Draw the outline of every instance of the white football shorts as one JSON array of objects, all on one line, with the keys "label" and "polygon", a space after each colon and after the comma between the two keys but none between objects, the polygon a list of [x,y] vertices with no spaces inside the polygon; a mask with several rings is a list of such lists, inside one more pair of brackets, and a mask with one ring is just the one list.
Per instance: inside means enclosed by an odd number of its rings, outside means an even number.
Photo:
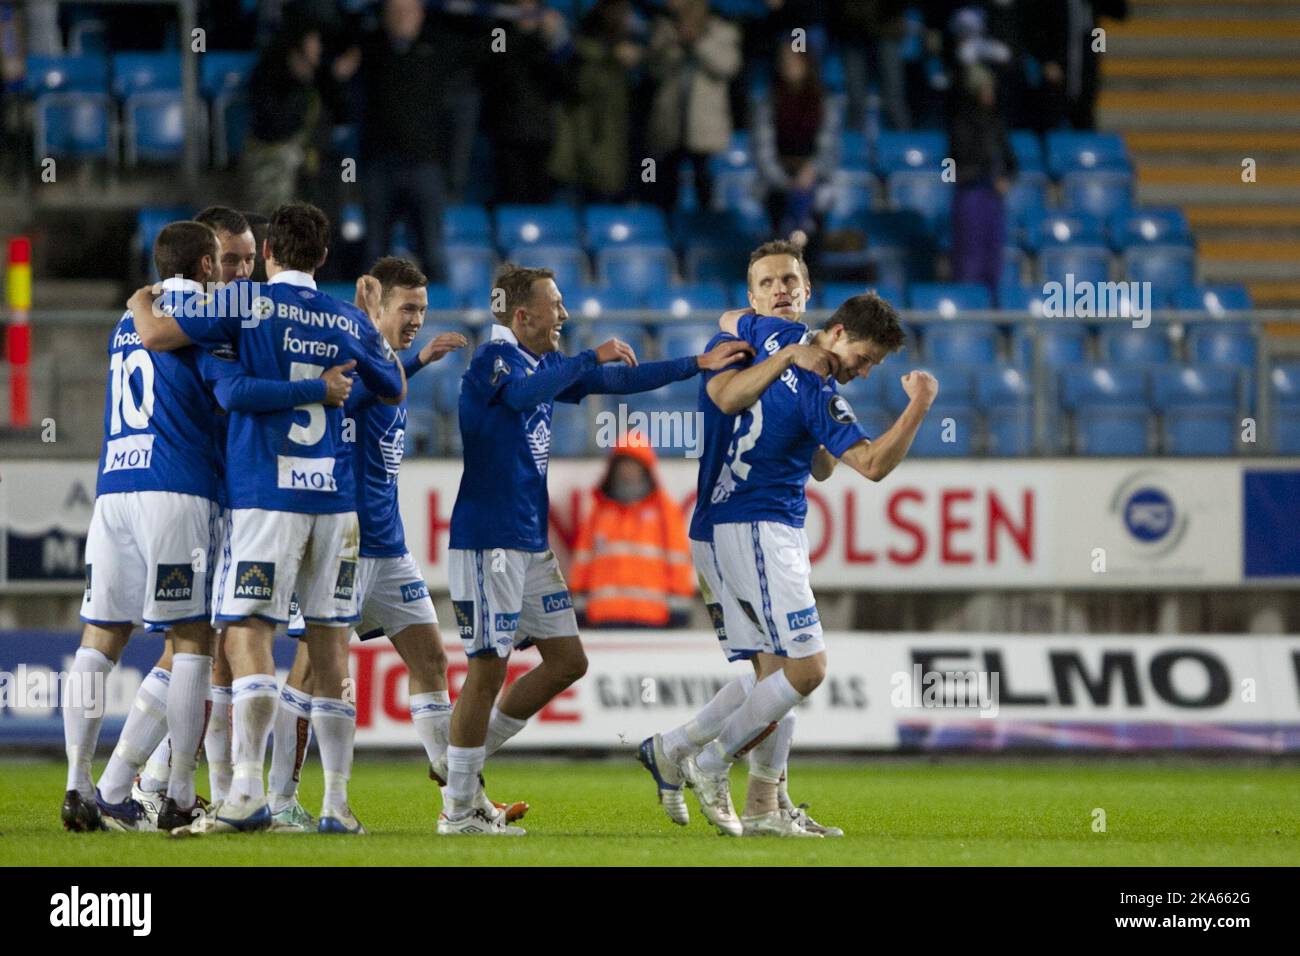
[{"label": "white football shorts", "polygon": [[496,548],[479,550],[453,549],[449,550],[449,588],[459,631],[469,658],[494,653],[503,658],[508,656],[513,648],[526,646],[530,641],[577,635],[578,629],[571,596],[553,551],[533,552]]},{"label": "white football shorts", "polygon": [[811,569],[807,538],[803,529],[768,521],[714,525],[714,548],[721,577],[751,627],[736,630],[728,618],[728,646],[733,652],[758,651],[794,658],[804,658],[825,650],[822,628],[810,582]]},{"label": "white football shorts", "polygon": [[[754,625],[745,615],[735,597],[722,579],[714,543],[691,539],[690,544],[693,563],[696,570],[700,592],[724,655],[729,662],[748,659],[754,656],[755,651],[732,648],[727,636],[733,629],[736,633],[741,647],[754,647],[761,638]],[[740,638],[741,632],[751,632],[745,638]]]},{"label": "white football shorts", "polygon": [[359,550],[359,527],[355,513],[307,514],[259,509],[231,509],[228,513],[225,545],[217,587],[217,620],[227,622],[254,616],[283,626],[289,623],[291,599],[296,592],[306,624],[345,625],[357,620],[356,580]]},{"label": "white football shorts", "polygon": [[202,497],[171,492],[143,491],[100,495],[95,501],[85,549],[85,589],[80,615],[84,622],[103,625],[143,623],[150,630],[163,630],[175,624],[207,620],[210,607],[214,535],[220,511],[215,502]]},{"label": "white football shorts", "polygon": [[356,627],[357,635],[363,640],[386,635],[391,638],[412,624],[437,624],[437,616],[421,571],[410,551],[399,557],[360,557],[357,579],[358,598],[361,618]]}]

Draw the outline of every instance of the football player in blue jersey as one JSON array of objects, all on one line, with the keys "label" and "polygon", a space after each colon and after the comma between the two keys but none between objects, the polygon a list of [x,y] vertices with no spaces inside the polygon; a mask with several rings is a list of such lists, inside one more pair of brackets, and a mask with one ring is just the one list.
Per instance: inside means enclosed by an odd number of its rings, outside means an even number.
[{"label": "football player in blue jersey", "polygon": [[[616,338],[567,358],[559,352],[560,334],[568,316],[551,270],[507,266],[494,283],[492,339],[477,349],[461,382],[459,417],[464,450],[464,471],[452,516],[449,559],[450,589],[458,626],[469,660],[468,673],[452,715],[444,809],[438,820],[439,834],[523,835],[524,829],[507,824],[504,811],[490,812],[478,802],[479,774],[487,757],[523,728],[529,718],[585,673],[587,662],[579,639],[571,598],[553,551],[547,545],[548,509],[546,478],[550,452],[553,402],[578,402],[588,394],[621,394],[646,391],[748,358],[753,349],[740,341],[726,342],[700,356],[639,365],[631,348]],[[495,707],[513,647],[536,643],[542,663],[512,684]]]},{"label": "football player in blue jersey", "polygon": [[[347,803],[356,707],[344,698],[350,625],[357,619],[356,580],[359,539],[350,446],[343,438],[343,412],[315,400],[285,412],[254,415],[236,411],[231,414],[227,452],[241,466],[227,470],[229,517],[217,593],[219,619],[227,621],[226,646],[233,673],[234,772],[229,799],[179,834],[268,829],[272,822],[263,784],[265,748],[279,698],[271,648],[276,625],[286,623],[290,599],[296,591],[304,614],[313,681],[312,718],[325,776],[325,794],[318,830],[339,833],[364,833]],[[329,221],[318,208],[290,202],[273,213],[265,245],[268,283],[251,291],[248,283],[234,282],[198,307],[169,315],[152,307],[152,289],[138,290],[130,303],[142,313],[138,330],[147,349],[163,352],[197,343],[214,349],[233,341],[243,370],[253,377],[293,381],[318,378],[325,367],[353,361],[361,381],[385,404],[399,404],[406,393],[402,367],[365,312],[318,291],[313,275],[328,255]]]}]

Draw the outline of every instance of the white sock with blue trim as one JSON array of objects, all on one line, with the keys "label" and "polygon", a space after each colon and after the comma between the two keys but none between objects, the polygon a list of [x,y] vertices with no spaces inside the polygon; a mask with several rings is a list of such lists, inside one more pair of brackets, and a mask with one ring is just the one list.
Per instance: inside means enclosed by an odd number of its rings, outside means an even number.
[{"label": "white sock with blue trim", "polygon": [[66,789],[79,791],[83,797],[93,798],[94,786],[90,769],[102,724],[106,700],[106,680],[115,663],[101,652],[88,646],[77,650],[67,681],[63,684],[61,702],[68,769]]},{"label": "white sock with blue trim", "polygon": [[507,715],[494,706],[491,712],[485,748],[486,757],[490,757],[500,749],[506,742],[521,731],[527,725],[527,718],[520,719]]},{"label": "white sock with blue trim", "polygon": [[446,753],[448,744],[451,707],[449,692],[444,690],[411,695],[409,705],[413,725],[424,748],[431,766],[436,766]]},{"label": "white sock with blue trim", "polygon": [[210,709],[204,741],[205,754],[208,764],[211,799],[214,803],[227,799],[233,773],[231,745],[231,721],[232,687],[212,686],[210,690]]},{"label": "white sock with blue trim", "polygon": [[106,802],[116,804],[126,800],[129,795],[134,778],[166,734],[166,712],[171,673],[155,666],[144,680],[138,690],[121,734],[99,783],[100,792]]},{"label": "white sock with blue trim", "polygon": [[228,795],[231,800],[244,798],[261,802],[265,797],[263,775],[267,742],[275,712],[278,690],[277,680],[273,674],[255,674],[237,678],[233,682],[233,775]]},{"label": "white sock with blue trim", "polygon": [[707,773],[719,773],[725,771],[744,748],[757,738],[770,725],[779,721],[804,698],[791,684],[783,671],[779,671],[758,682],[744,703],[725,723],[717,739],[704,748],[697,759],[697,765]]},{"label": "white sock with blue trim", "polygon": [[356,723],[356,711],[353,705],[342,699],[313,697],[311,705],[311,721],[316,734],[324,774],[325,790],[321,812],[321,816],[343,816],[348,810],[347,784],[351,774]]},{"label": "white sock with blue trim", "polygon": [[756,674],[751,670],[725,684],[693,719],[663,735],[663,746],[670,759],[677,761],[699,752],[706,744],[715,739],[725,722],[744,702],[756,684]]},{"label": "white sock with blue trim", "polygon": [[[165,791],[170,772],[171,758],[171,742],[169,736],[165,736],[150,755],[140,774],[140,789],[146,792],[159,793]],[[170,693],[168,699],[170,706]]]},{"label": "white sock with blue trim", "polygon": [[485,747],[460,747],[450,744],[447,751],[448,769],[448,784],[444,791],[444,811],[449,818],[458,818],[472,810],[478,789],[478,778],[486,759]]},{"label": "white sock with blue trim", "polygon": [[310,743],[313,699],[309,693],[286,684],[281,687],[273,724],[271,761],[268,776],[268,797],[271,811],[275,813],[286,809],[293,801],[297,791],[301,766]]}]

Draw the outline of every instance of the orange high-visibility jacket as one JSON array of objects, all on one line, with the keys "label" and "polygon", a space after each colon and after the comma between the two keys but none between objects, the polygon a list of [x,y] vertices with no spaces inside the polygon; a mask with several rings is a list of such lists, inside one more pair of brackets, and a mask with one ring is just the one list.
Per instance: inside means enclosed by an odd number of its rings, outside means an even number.
[{"label": "orange high-visibility jacket", "polygon": [[593,512],[578,530],[569,575],[570,589],[591,625],[616,624],[664,626],[673,610],[685,610],[696,589],[684,518],[680,506],[659,486],[654,451],[644,444],[623,442],[615,453],[636,456],[648,469],[654,490],[639,502],[624,504],[614,501],[598,489],[593,492]]}]

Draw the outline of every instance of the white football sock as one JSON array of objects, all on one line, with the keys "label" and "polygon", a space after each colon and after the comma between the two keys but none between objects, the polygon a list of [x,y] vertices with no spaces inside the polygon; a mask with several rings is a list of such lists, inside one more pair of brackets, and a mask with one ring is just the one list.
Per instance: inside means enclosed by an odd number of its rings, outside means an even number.
[{"label": "white football sock", "polygon": [[144,680],[138,690],[118,741],[99,782],[99,789],[106,802],[115,804],[127,800],[135,776],[166,733],[166,707],[171,674],[167,671],[155,666]]},{"label": "white football sock", "polygon": [[276,678],[271,674],[255,674],[235,679],[232,687],[233,706],[232,735],[234,747],[233,758],[233,774],[228,795],[228,799],[249,798],[256,802],[265,799],[263,775],[266,746],[275,712],[278,689]]},{"label": "white football sock", "polygon": [[175,653],[173,658],[172,683],[167,705],[168,739],[171,743],[171,771],[166,792],[182,810],[193,806],[197,797],[194,778],[198,753],[202,740],[211,679],[212,656],[187,653]]},{"label": "white football sock", "polygon": [[292,803],[297,791],[300,770],[310,741],[312,713],[312,698],[310,694],[285,684],[281,689],[273,726],[271,765],[268,776],[268,795],[272,812],[280,812]]},{"label": "white football sock", "polygon": [[471,810],[478,790],[478,778],[486,759],[486,750],[484,746],[474,747],[458,747],[450,744],[447,751],[448,771],[448,784],[444,791],[444,809],[449,818],[460,817]]},{"label": "white football sock", "polygon": [[717,739],[704,748],[697,759],[697,765],[707,773],[721,773],[727,769],[741,750],[763,732],[769,725],[778,721],[804,698],[790,684],[783,671],[779,671],[758,682],[744,703],[725,723]]},{"label": "white football sock", "polygon": [[[165,736],[149,756],[140,775],[140,787],[143,791],[153,793],[161,793],[166,790],[171,767],[171,741],[169,736]],[[169,692],[168,702],[170,708],[171,697]],[[173,672],[173,683],[175,676]]]},{"label": "white football sock", "polygon": [[485,759],[495,753],[512,737],[520,732],[527,723],[527,719],[514,718],[501,712],[495,705],[491,712],[485,748]]},{"label": "white football sock", "polygon": [[92,758],[97,744],[106,704],[106,678],[115,663],[101,652],[92,648],[78,648],[67,680],[63,685],[61,701],[68,769],[66,790],[78,790],[84,797],[93,798],[94,787],[91,771]]},{"label": "white football sock", "polygon": [[677,761],[694,754],[718,735],[724,723],[744,702],[755,686],[756,676],[752,670],[726,683],[693,719],[663,735],[663,746],[670,759]]},{"label": "white football sock", "polygon": [[210,708],[204,742],[205,751],[208,767],[211,799],[214,803],[225,800],[228,795],[233,771],[231,750],[230,715],[232,700],[232,689],[228,687],[212,686],[210,690]]},{"label": "white football sock", "polygon": [[347,786],[351,771],[356,724],[356,712],[354,706],[341,699],[313,697],[311,703],[311,721],[316,734],[324,774],[325,790],[321,816],[339,816],[348,809]]},{"label": "white football sock", "polygon": [[424,748],[430,764],[435,766],[447,751],[451,708],[448,691],[435,691],[410,696],[409,705],[413,725]]},{"label": "white football sock", "polygon": [[778,721],[776,730],[759,743],[749,754],[750,768],[750,776],[771,783],[779,783],[784,776],[787,764],[797,717],[793,709]]}]

